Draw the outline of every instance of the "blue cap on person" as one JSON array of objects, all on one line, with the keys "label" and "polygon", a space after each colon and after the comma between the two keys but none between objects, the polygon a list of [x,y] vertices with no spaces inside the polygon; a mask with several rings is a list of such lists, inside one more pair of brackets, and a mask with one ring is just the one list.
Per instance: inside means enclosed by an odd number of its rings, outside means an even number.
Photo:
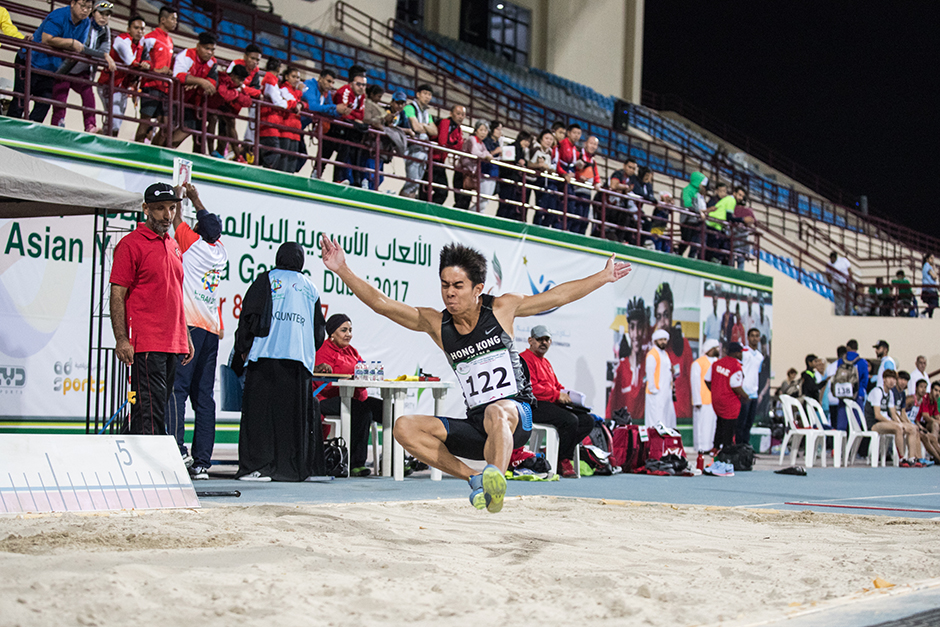
[{"label": "blue cap on person", "polygon": [[222,229],[222,224],[221,220],[217,214],[211,213],[204,209],[198,211],[196,216],[198,227],[198,233],[207,243],[212,243],[218,240],[221,235]]},{"label": "blue cap on person", "polygon": [[392,101],[397,102],[405,102],[407,99],[405,92],[399,90],[394,93],[392,97]]},{"label": "blue cap on person", "polygon": [[154,183],[147,188],[144,194],[144,202],[148,204],[167,201],[180,201],[181,199],[177,194],[175,189],[171,185],[164,183]]}]

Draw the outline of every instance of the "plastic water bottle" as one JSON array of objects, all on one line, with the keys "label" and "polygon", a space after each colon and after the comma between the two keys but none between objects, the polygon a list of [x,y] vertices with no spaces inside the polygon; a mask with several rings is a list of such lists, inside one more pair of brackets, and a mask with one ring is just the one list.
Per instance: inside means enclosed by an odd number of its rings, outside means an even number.
[{"label": "plastic water bottle", "polygon": [[368,373],[367,380],[372,381],[376,381],[377,371],[376,363],[374,360],[370,362]]},{"label": "plastic water bottle", "polygon": [[381,360],[378,361],[377,374],[377,381],[384,381],[385,378],[384,373],[384,367],[381,361]]},{"label": "plastic water bottle", "polygon": [[355,365],[354,374],[354,380],[361,380],[363,377],[363,363],[360,359]]}]

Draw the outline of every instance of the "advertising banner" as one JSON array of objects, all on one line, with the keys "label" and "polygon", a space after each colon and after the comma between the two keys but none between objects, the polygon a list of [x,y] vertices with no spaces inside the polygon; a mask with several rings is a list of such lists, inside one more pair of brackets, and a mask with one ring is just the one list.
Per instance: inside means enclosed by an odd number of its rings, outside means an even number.
[{"label": "advertising banner", "polygon": [[[610,253],[594,249],[587,240],[554,241],[538,228],[517,232],[454,219],[455,212],[410,214],[378,205],[278,193],[272,189],[200,180],[198,163],[192,175],[206,209],[220,215],[229,263],[215,283],[224,329],[219,351],[219,363],[228,362],[245,292],[257,276],[272,267],[281,242],[299,242],[307,251],[304,271],[321,291],[324,314],[345,313],[353,320],[353,345],[367,361],[382,360],[387,378],[423,371],[456,381],[443,354],[427,336],[406,330],[368,310],[320,260],[319,238],[325,234],[343,246],[350,267],[388,296],[413,306],[442,308],[437,258],[443,245],[456,241],[480,250],[489,262],[485,291],[495,295],[512,292],[531,295],[602,270]],[[92,218],[0,220],[0,328],[0,380],[1,418],[85,418],[85,386],[106,383],[88,380],[87,367],[92,246],[112,252],[115,241],[93,242]],[[582,392],[595,413],[602,416],[623,405],[639,418],[644,374],[639,365],[656,328],[670,331],[669,356],[676,362],[676,414],[683,419],[691,416],[687,369],[696,356],[712,306],[706,273],[670,265],[670,256],[650,254],[652,260],[630,259],[634,272],[617,284],[605,286],[576,303],[534,317],[518,319],[512,333],[520,352],[526,348],[531,327],[546,324],[555,340],[547,356],[564,387]],[[171,177],[115,167],[93,167],[66,159],[44,158],[141,194],[148,184]],[[459,387],[447,395],[447,412],[457,416],[464,412]],[[746,302],[740,287],[731,284],[720,296],[719,313],[724,314],[725,293],[734,293],[731,303]],[[766,304],[769,319],[770,294],[752,290],[751,298]],[[431,413],[431,398],[418,399],[419,411]],[[134,215],[112,218],[132,230]],[[382,196],[362,193],[362,198],[381,204]],[[103,345],[113,345],[108,327]]]}]

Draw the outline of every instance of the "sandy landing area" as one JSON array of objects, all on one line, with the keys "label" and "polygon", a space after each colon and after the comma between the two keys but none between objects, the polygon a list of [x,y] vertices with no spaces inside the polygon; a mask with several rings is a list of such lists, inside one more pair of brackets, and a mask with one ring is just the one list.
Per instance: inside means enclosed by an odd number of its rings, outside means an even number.
[{"label": "sandy landing area", "polygon": [[252,625],[651,625],[748,624],[870,588],[876,576],[898,585],[940,576],[940,521],[664,505],[546,497],[510,498],[501,514],[474,511],[466,501],[324,505],[209,506],[203,509],[94,516],[63,515],[32,518],[0,518],[0,622],[1,626]]}]

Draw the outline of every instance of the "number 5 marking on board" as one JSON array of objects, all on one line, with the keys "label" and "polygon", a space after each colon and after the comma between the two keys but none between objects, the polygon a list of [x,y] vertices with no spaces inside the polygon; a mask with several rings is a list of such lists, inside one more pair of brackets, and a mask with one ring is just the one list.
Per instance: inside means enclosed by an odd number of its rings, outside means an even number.
[{"label": "number 5 marking on board", "polygon": [[[128,466],[132,464],[132,458],[130,452],[125,448],[121,445],[126,441],[122,440],[116,440],[115,442],[117,447],[120,452],[126,454],[127,458],[127,461],[121,463]],[[118,456],[119,463],[121,461],[119,455]]]}]

